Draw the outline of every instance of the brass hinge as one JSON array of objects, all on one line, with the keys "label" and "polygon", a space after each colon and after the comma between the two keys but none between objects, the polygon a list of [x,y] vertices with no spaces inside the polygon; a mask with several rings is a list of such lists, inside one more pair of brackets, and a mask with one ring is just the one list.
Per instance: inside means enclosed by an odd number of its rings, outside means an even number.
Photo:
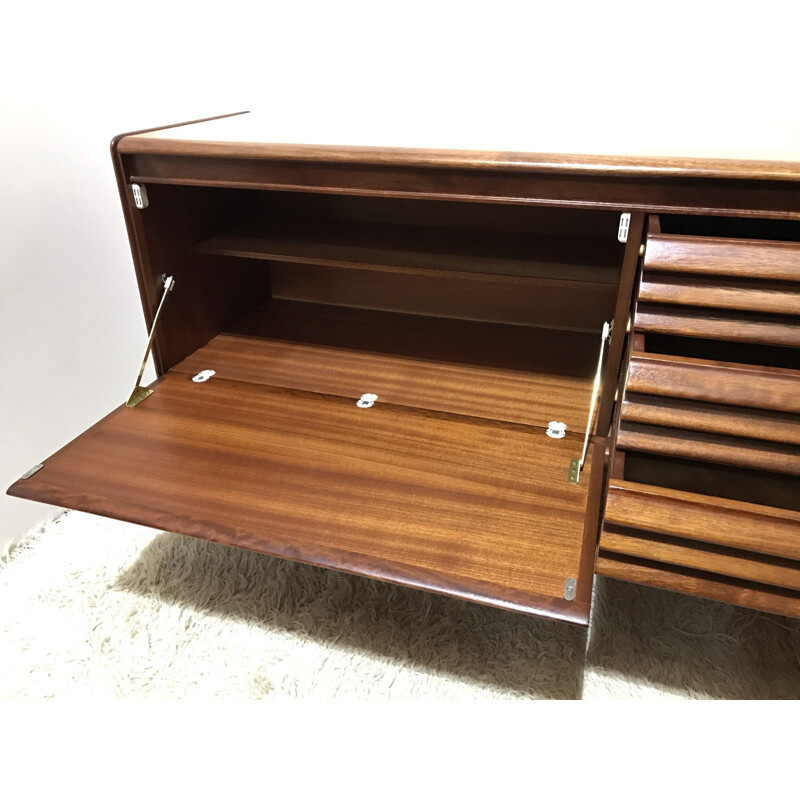
[{"label": "brass hinge", "polygon": [[152,346],[159,319],[166,299],[168,295],[173,289],[175,284],[175,279],[171,276],[164,276],[164,290],[153,320],[149,337],[144,355],[134,388],[125,405],[129,407],[134,407],[153,393],[152,389],[140,386],[140,384]]}]

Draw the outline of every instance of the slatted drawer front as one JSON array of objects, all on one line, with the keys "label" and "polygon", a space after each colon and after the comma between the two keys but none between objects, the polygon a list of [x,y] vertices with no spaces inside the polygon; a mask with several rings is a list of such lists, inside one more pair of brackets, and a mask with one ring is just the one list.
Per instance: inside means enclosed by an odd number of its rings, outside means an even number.
[{"label": "slatted drawer front", "polygon": [[800,248],[795,244],[656,235],[648,238],[635,322],[637,331],[781,346],[800,347]]},{"label": "slatted drawer front", "polygon": [[[598,573],[800,617],[800,349],[800,286],[800,244],[657,234],[648,237],[634,316],[632,344],[617,421],[617,436],[597,565]],[[697,487],[692,486],[693,476],[703,476]]]}]

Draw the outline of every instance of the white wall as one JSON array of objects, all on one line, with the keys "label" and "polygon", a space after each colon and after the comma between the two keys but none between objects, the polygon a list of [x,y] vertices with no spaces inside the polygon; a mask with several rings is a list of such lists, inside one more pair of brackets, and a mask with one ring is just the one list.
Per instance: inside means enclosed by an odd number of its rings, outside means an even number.
[{"label": "white wall", "polygon": [[[248,108],[257,109],[311,131],[332,120],[355,136],[376,123],[441,136],[443,131],[490,131],[499,124],[533,130],[541,117],[580,107],[588,127],[627,115],[630,125],[657,128],[666,115],[683,114],[687,126],[701,126],[709,116],[739,121],[764,118],[789,124],[800,122],[797,98],[796,4],[760,2],[750,14],[734,3],[575,4],[506,2],[302,3],[181,2],[89,3],[27,3],[3,14],[0,93],[0,489],[127,398],[146,335],[107,145],[113,135],[123,131]],[[0,500],[0,544],[36,525],[49,512],[45,507],[3,496]]]}]

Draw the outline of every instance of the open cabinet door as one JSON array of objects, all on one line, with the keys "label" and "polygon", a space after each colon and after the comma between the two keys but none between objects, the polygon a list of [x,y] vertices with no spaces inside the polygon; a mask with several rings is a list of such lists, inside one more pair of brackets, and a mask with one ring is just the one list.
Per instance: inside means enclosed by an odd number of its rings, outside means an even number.
[{"label": "open cabinet door", "polygon": [[537,427],[381,403],[362,409],[352,398],[218,378],[196,384],[188,373],[173,370],[157,381],[154,393],[134,408],[122,406],[46,461],[40,470],[12,485],[9,494],[246,548],[269,554],[579,624],[588,622],[594,554],[594,525],[586,525],[590,483],[599,491],[588,463],[578,484],[567,481],[567,467],[582,443],[576,433],[555,441]]},{"label": "open cabinet door", "polygon": [[[211,157],[163,134],[121,137],[112,149],[159,380],[152,394],[136,392],[137,406],[122,406],[13,485],[10,494],[460,598],[579,624],[588,624],[608,434],[643,215],[550,195],[552,178],[538,174],[536,165],[458,157],[459,165],[425,151],[276,148],[240,142]],[[174,290],[158,327],[165,277]],[[600,433],[584,450],[588,418]],[[598,392],[604,348],[606,393]],[[205,382],[192,379],[207,369],[215,374]]]}]

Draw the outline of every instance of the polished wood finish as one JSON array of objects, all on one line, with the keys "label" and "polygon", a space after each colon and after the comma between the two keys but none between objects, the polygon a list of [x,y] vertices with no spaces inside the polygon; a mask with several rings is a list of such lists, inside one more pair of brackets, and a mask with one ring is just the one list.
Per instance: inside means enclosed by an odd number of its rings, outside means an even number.
[{"label": "polished wood finish", "polygon": [[[580,436],[585,426],[592,391],[591,378],[547,373],[536,362],[537,347],[531,346],[526,369],[507,369],[469,364],[451,364],[392,354],[357,351],[328,342],[316,344],[222,333],[176,366],[174,370],[194,375],[205,369],[214,369],[220,378],[357,399],[366,392],[377,394],[381,402],[404,406],[537,426],[543,429],[553,420],[565,422],[569,430]],[[268,316],[270,308],[279,313],[279,303],[272,303],[263,310]],[[525,340],[533,346],[537,337],[525,336]]]},{"label": "polished wood finish", "polygon": [[639,290],[639,300],[652,303],[681,305],[800,316],[800,287],[796,284],[773,284],[773,288],[765,288],[763,283],[726,282],[704,279],[686,275],[677,276],[667,274],[649,273],[642,279]]},{"label": "polished wood finish", "polygon": [[145,289],[143,301],[147,309],[146,319],[149,327],[163,289],[163,275],[173,275],[177,286],[170,294],[168,310],[163,316],[154,342],[153,353],[157,374],[163,373],[265,300],[270,296],[269,274],[260,264],[243,260],[196,253],[194,246],[197,239],[208,237],[213,226],[235,218],[241,209],[241,197],[226,195],[225,199],[206,187],[188,194],[177,186],[148,186],[150,206],[133,215],[132,224],[139,251],[139,282]]},{"label": "polished wood finish", "polygon": [[295,342],[365,353],[374,353],[443,363],[489,367],[519,371],[531,371],[544,375],[569,376],[592,381],[595,373],[598,343],[594,334],[427,316],[422,316],[365,309],[279,300],[272,300],[260,306],[244,318],[229,327],[228,332],[259,338]]},{"label": "polished wood finish", "polygon": [[794,446],[754,440],[663,428],[652,426],[628,423],[621,425],[617,439],[618,446],[627,450],[635,450],[682,458],[693,459],[757,469],[763,469],[786,474],[800,475],[800,448]]},{"label": "polished wood finish", "polygon": [[604,551],[627,555],[667,564],[672,564],[730,577],[796,590],[800,590],[800,561],[782,561],[777,563],[773,558],[766,562],[748,553],[718,548],[703,548],[680,541],[654,536],[644,537],[604,530],[601,539],[601,546]]},{"label": "polished wood finish", "polygon": [[604,284],[459,273],[445,274],[425,270],[416,275],[356,270],[322,266],[273,262],[270,267],[271,296],[278,299],[330,305],[390,311],[410,314],[503,323],[522,326],[538,325],[546,328],[593,332],[598,339],[591,349],[599,351],[599,336],[603,323],[612,315],[616,290]]},{"label": "polished wood finish", "polygon": [[[800,585],[800,516],[794,487],[780,476],[800,476],[800,371],[763,365],[792,363],[789,347],[800,347],[800,298],[796,282],[800,277],[800,243],[663,234],[659,223],[650,226],[635,306],[631,351],[613,446],[614,456],[601,535],[599,573],[788,614],[797,614]],[[709,341],[745,343],[715,347],[720,358],[751,358],[755,363],[735,363],[691,357],[693,353],[715,352]],[[681,356],[657,352],[676,345]],[[742,496],[756,503],[740,503]]]},{"label": "polished wood finish", "polygon": [[635,323],[638,330],[645,332],[753,343],[779,346],[800,347],[800,327],[795,320],[788,318],[776,318],[737,315],[686,309],[677,307],[640,304],[637,309]]},{"label": "polished wood finish", "polygon": [[749,438],[800,445],[800,416],[759,410],[636,394],[627,392],[621,405],[622,423],[636,423]]},{"label": "polished wood finish", "polygon": [[154,394],[136,408],[118,410],[51,458],[37,474],[12,486],[14,495],[98,513],[268,553],[560,619],[587,623],[589,597],[570,602],[563,599],[565,580],[579,576],[590,467],[579,485],[566,481],[567,466],[579,442],[546,438],[539,429],[450,415],[435,414],[379,402],[371,409],[359,409],[353,400],[215,378],[197,385],[186,374],[172,373],[161,379]]},{"label": "polished wood finish", "polygon": [[634,283],[637,272],[644,222],[644,214],[634,213],[631,217],[616,303],[614,311],[612,334],[608,349],[608,355],[602,376],[603,386],[608,388],[602,394],[597,415],[596,429],[599,436],[609,436],[612,417],[617,393],[610,390],[612,386],[618,386],[624,369],[622,357],[631,310]]},{"label": "polished wood finish", "polygon": [[800,617],[800,593],[791,590],[723,577],[700,571],[667,566],[650,561],[634,559],[600,550],[596,564],[596,572],[601,575],[651,586],[777,614],[783,614]]},{"label": "polished wood finish", "polygon": [[[797,306],[800,244],[750,240],[672,233],[680,218],[657,219],[653,213],[726,217],[732,233],[782,219],[777,238],[800,217],[800,160],[718,159],[694,151],[594,155],[273,144],[247,134],[247,117],[118,137],[111,145],[146,318],[151,324],[164,273],[174,275],[177,285],[155,342],[156,392],[135,409],[120,408],[47,461],[41,471],[11,487],[11,493],[489,604],[583,624],[587,623],[601,514],[605,512],[599,571],[784,613],[798,613],[796,512],[719,499],[720,482],[733,473],[787,506],[785,472],[798,473],[797,420],[800,408],[796,370],[701,360],[690,349],[708,341],[720,359],[745,351],[768,365],[800,341]],[[577,485],[567,481],[568,462],[579,455],[603,321],[614,318],[590,458]],[[708,495],[630,483],[625,471],[639,469],[658,484],[693,474],[699,464]],[[690,348],[684,357],[642,352],[668,339]],[[129,185],[146,184],[151,206],[134,210]],[[633,213],[626,246],[615,240],[619,212]],[[634,290],[644,224],[648,230],[642,280]],[[568,423],[562,441],[544,436],[548,421]],[[375,407],[361,410],[354,401],[366,391],[379,395]],[[203,368],[217,371],[207,384],[190,381]],[[568,578],[578,581],[575,600],[563,599]]]},{"label": "polished wood finish", "polygon": [[669,235],[648,236],[643,269],[675,272],[773,280],[800,281],[800,243]]},{"label": "polished wood finish", "polygon": [[760,505],[615,479],[609,483],[605,512],[605,524],[664,534],[789,559],[800,559],[800,512]]},{"label": "polished wood finish", "polygon": [[470,273],[605,283],[614,287],[613,298],[619,280],[620,246],[609,235],[605,239],[582,236],[533,235],[503,230],[494,231],[342,220],[313,219],[281,220],[259,230],[220,234],[198,244],[199,252],[266,260],[383,271],[419,275],[418,270],[442,270],[447,272]]},{"label": "polished wood finish", "polygon": [[[761,141],[754,141],[751,130],[732,131],[729,126],[715,130],[692,127],[688,130],[681,120],[669,127],[667,136],[658,139],[649,128],[643,136],[627,123],[601,130],[567,110],[556,119],[543,118],[523,137],[527,147],[545,144],[531,152],[520,152],[511,146],[488,149],[370,146],[375,142],[322,144],[320,138],[337,137],[335,127],[326,134],[324,120],[310,134],[315,139],[305,144],[283,144],[273,140],[279,124],[272,116],[252,114],[234,119],[197,124],[169,133],[155,131],[127,137],[121,144],[121,152],[192,156],[213,156],[223,159],[246,157],[255,161],[296,159],[303,162],[330,161],[347,164],[372,164],[387,167],[398,164],[423,168],[456,167],[475,170],[540,171],[659,176],[764,180],[800,180],[798,137],[778,136],[760,126]],[[496,133],[498,142],[520,141],[518,132],[499,121]],[[469,139],[471,132],[460,127],[452,131],[452,144]],[[393,130],[373,131],[372,136],[391,138]],[[669,141],[672,153],[664,153],[655,143]],[[773,134],[766,147],[764,136]],[[618,148],[625,141],[624,156]],[[671,123],[662,119],[662,129]]]},{"label": "polished wood finish", "polygon": [[792,370],[711,361],[648,353],[636,353],[631,357],[627,382],[627,391],[707,402],[766,409],[791,413],[800,413],[800,396],[796,372]]},{"label": "polished wood finish", "polygon": [[438,167],[425,169],[401,164],[381,164],[349,165],[338,162],[255,160],[247,158],[200,156],[192,157],[130,153],[122,157],[127,180],[149,185],[162,183],[189,186],[214,186],[301,192],[306,191],[368,197],[418,198],[478,202],[500,202],[550,207],[558,206],[591,209],[672,213],[710,213],[736,217],[767,217],[777,219],[800,219],[800,198],[794,184],[782,180],[730,182],[722,178],[699,181],[667,175],[652,178],[633,172],[620,175],[549,171],[519,173],[509,170],[476,170]]}]

